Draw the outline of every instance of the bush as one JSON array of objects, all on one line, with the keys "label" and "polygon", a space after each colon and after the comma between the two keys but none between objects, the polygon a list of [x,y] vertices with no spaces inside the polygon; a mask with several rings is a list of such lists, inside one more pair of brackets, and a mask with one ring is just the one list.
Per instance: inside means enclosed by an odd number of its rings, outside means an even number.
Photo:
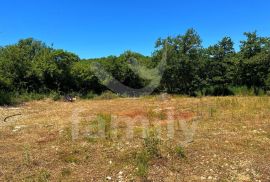
[{"label": "bush", "polygon": [[212,87],[207,89],[206,88],[205,95],[208,96],[229,96],[234,95],[234,94],[230,89],[225,87],[226,88],[222,87]]},{"label": "bush", "polygon": [[[48,94],[39,93],[33,92],[9,92],[9,93],[2,91],[0,91],[0,105],[12,105],[21,103],[26,102],[28,102],[34,100],[41,100],[49,96],[48,95]],[[55,94],[53,94],[53,98],[56,99],[56,98],[60,96],[58,96]]]},{"label": "bush", "polygon": [[107,92],[104,92],[99,96],[96,98],[99,99],[109,100],[112,99],[119,98],[119,96],[114,93],[110,91],[105,91]]},{"label": "bush", "polygon": [[160,149],[160,145],[159,147],[161,141],[160,140],[157,136],[157,133],[154,129],[149,131],[148,135],[144,140],[143,146],[142,150],[137,153],[136,158],[137,175],[141,177],[142,179],[142,181],[147,181],[147,179],[149,168],[149,163],[153,158],[162,156],[161,155]]},{"label": "bush", "polygon": [[0,105],[10,105],[17,104],[25,102],[28,102],[34,100],[41,100],[46,98],[50,98],[56,101],[61,99],[61,96],[59,92],[53,91],[48,94],[48,93],[27,92],[13,92],[7,93],[3,91],[0,91]]},{"label": "bush", "polygon": [[61,99],[61,96],[59,92],[56,92],[54,91],[50,93],[50,98],[55,101],[57,101]]},{"label": "bush", "polygon": [[157,136],[157,135],[156,131],[149,131],[149,132],[148,136],[144,139],[144,147],[147,152],[149,156],[149,157],[153,158],[154,157],[159,157],[161,156],[160,149],[160,145],[161,141]]},{"label": "bush", "polygon": [[143,178],[143,179],[147,179],[149,167],[149,157],[147,151],[144,150],[142,151],[138,153],[137,152],[136,158],[137,174],[139,176]]},{"label": "bush", "polygon": [[27,102],[34,100],[41,100],[47,97],[47,96],[48,95],[34,92],[23,92],[21,93],[17,92],[13,94],[13,96],[15,100],[16,103],[20,103]]},{"label": "bush", "polygon": [[11,93],[7,93],[3,91],[0,91],[0,105],[9,105],[13,104]]},{"label": "bush", "polygon": [[96,95],[98,94],[96,94],[91,91],[87,93],[82,95],[81,98],[84,99],[92,99],[98,96]]},{"label": "bush", "polygon": [[233,87],[229,89],[232,90],[235,95],[246,96],[253,96],[254,94],[253,90],[248,88],[249,87],[243,86],[241,87]]}]

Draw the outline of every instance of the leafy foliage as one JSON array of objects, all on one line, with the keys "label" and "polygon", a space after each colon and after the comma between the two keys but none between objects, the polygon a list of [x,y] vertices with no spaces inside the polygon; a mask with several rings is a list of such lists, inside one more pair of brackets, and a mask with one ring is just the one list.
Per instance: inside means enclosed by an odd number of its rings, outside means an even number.
[{"label": "leafy foliage", "polygon": [[[114,84],[111,78],[114,78],[125,85],[137,89],[145,87],[150,84],[150,86],[159,86],[154,92],[164,92],[189,95],[192,96],[209,94],[214,95],[224,95],[231,94],[230,88],[242,88],[246,87],[253,90],[256,95],[262,89],[266,94],[270,89],[270,37],[259,37],[257,32],[245,32],[246,40],[241,41],[240,52],[234,51],[234,44],[230,37],[225,37],[216,44],[203,49],[201,39],[197,32],[193,29],[189,29],[182,35],[160,39],[156,43],[156,49],[151,57],[144,56],[138,53],[127,51],[119,56],[112,56],[96,59],[82,60],[75,54],[48,46],[42,42],[31,38],[20,40],[17,44],[0,47],[0,105],[7,104],[11,102],[12,93],[53,93],[55,100],[59,99],[61,95],[68,93],[74,93],[90,98],[96,94],[100,94],[108,90],[104,83]],[[110,77],[101,80],[96,74],[97,69],[95,65],[100,65],[109,73]],[[165,64],[161,61],[164,55],[166,52],[167,58]]]}]

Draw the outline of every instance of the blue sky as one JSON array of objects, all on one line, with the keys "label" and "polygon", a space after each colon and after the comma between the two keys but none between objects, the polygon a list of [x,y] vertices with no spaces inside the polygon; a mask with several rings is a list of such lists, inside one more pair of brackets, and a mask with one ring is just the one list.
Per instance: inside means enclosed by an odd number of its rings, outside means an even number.
[{"label": "blue sky", "polygon": [[223,37],[228,36],[232,37],[236,44],[237,49],[239,40],[244,39],[243,32],[257,30],[260,35],[265,36],[270,36],[270,0],[186,0],[184,1],[178,0],[76,0],[1,0],[0,13],[0,44],[1,46],[17,42],[21,38],[33,37],[49,44],[53,44],[55,48],[61,48],[76,53],[82,58],[89,58],[106,56],[111,55],[118,55],[126,50],[132,50],[150,56],[154,49],[154,45],[157,38],[172,35],[182,34],[190,27],[195,28],[200,35],[203,41],[203,45],[207,46],[215,43]]}]

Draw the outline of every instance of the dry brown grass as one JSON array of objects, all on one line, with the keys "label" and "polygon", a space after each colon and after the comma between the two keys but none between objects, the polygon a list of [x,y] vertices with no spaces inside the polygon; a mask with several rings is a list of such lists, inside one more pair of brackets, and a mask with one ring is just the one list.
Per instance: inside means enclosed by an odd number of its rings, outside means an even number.
[{"label": "dry brown grass", "polygon": [[[216,97],[195,98],[173,97],[169,100],[163,100],[158,97],[150,97],[152,98],[100,100],[78,101],[73,103],[55,102],[50,100],[30,102],[15,108],[0,108],[0,181],[105,181],[108,176],[113,181],[138,181],[142,179],[136,175],[136,153],[142,150],[143,139],[136,135],[131,139],[124,138],[124,131],[127,126],[126,120],[132,118],[131,122],[135,125],[135,134],[140,132],[143,128],[140,124],[140,117],[149,117],[154,128],[159,121],[162,127],[161,157],[150,159],[147,180],[158,181],[258,181],[270,181],[270,97]],[[174,149],[185,137],[180,125],[176,129],[176,137],[170,141],[166,137],[166,125],[169,119],[166,115],[167,111],[172,111],[174,120],[186,120],[192,122],[192,118],[200,115],[202,118],[195,133],[193,142],[185,145],[184,150],[186,158],[179,158]],[[101,113],[118,117],[111,122],[117,122],[120,129],[116,139],[96,139],[86,138],[87,126],[91,125]],[[80,131],[78,140],[72,140],[72,114],[74,110],[80,109]],[[4,118],[19,113],[23,115],[10,118],[3,124]]]}]

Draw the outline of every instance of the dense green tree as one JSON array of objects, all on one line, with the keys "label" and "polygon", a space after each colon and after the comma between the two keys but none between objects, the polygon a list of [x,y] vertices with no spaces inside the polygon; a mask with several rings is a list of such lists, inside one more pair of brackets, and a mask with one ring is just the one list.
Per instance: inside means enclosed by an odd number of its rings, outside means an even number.
[{"label": "dense green tree", "polygon": [[[11,96],[13,92],[32,92],[47,93],[52,91],[61,93],[78,92],[84,94],[89,92],[100,93],[107,89],[106,84],[116,85],[120,83],[130,88],[138,89],[143,88],[155,88],[159,84],[155,92],[161,92],[165,91],[171,93],[194,95],[215,88],[216,92],[212,92],[209,94],[220,95],[227,95],[230,87],[246,86],[253,89],[255,94],[259,94],[259,90],[270,91],[270,38],[258,36],[257,32],[244,33],[246,40],[240,41],[240,52],[235,52],[234,44],[230,37],[225,37],[216,44],[207,48],[202,47],[200,37],[194,29],[189,29],[182,35],[160,39],[156,43],[156,49],[151,57],[144,56],[138,53],[127,51],[119,56],[112,56],[96,59],[82,60],[75,54],[62,50],[53,48],[40,41],[30,38],[21,40],[16,44],[0,47],[0,94],[5,102],[10,99],[4,99],[7,95]],[[100,76],[100,70],[102,70],[102,79]]]},{"label": "dense green tree", "polygon": [[43,43],[30,38],[30,39],[21,40],[18,44],[13,45],[2,48],[0,58],[0,73],[2,80],[5,80],[5,83],[9,83],[11,89],[26,89],[33,90],[37,88],[35,84],[39,81],[35,78],[32,67],[35,63],[35,59],[39,56],[41,51],[47,47]]},{"label": "dense green tree", "polygon": [[166,47],[167,55],[166,68],[163,77],[161,85],[161,89],[167,91],[171,93],[177,93],[193,95],[199,86],[198,84],[201,80],[199,77],[198,72],[200,64],[201,40],[199,36],[194,29],[190,29],[183,35],[179,35],[175,37],[169,37],[163,40],[159,39],[156,44],[156,48],[160,49],[155,53],[157,58],[155,59],[161,59],[162,53]]},{"label": "dense green tree", "polygon": [[270,43],[270,39],[267,37],[259,37],[256,32],[251,32],[253,33],[244,33],[244,36],[245,34],[247,38],[245,41],[241,41],[240,52],[241,57],[241,61],[239,65],[239,72],[241,80],[241,84],[244,85],[248,86],[249,88],[253,88],[256,95],[260,94],[259,93],[259,88],[266,90],[267,86],[266,85],[266,81],[269,74],[269,64],[270,60],[269,57]]},{"label": "dense green tree", "polygon": [[81,94],[86,94],[90,92],[96,93],[100,93],[106,89],[99,81],[94,72],[93,71],[91,64],[89,61],[80,61],[82,62],[77,62],[74,64],[73,65],[71,69],[71,75],[73,79],[75,84],[73,89],[76,91],[83,93]]},{"label": "dense green tree", "polygon": [[50,59],[55,63],[56,63],[58,71],[54,78],[55,78],[58,89],[65,92],[72,91],[73,91],[74,83],[74,81],[71,74],[71,69],[74,63],[78,62],[80,59],[78,56],[72,53],[61,50],[56,50],[52,52],[51,51]]},{"label": "dense green tree", "polygon": [[269,38],[260,37],[258,36],[256,31],[254,32],[245,32],[244,35],[245,35],[247,39],[243,41],[240,41],[241,44],[240,48],[240,52],[242,55],[244,59],[248,59],[254,56],[263,51],[269,50]]},{"label": "dense green tree", "polygon": [[208,48],[208,55],[209,57],[205,72],[207,72],[207,81],[208,85],[216,87],[217,92],[218,91],[217,95],[226,95],[228,91],[228,86],[232,84],[235,77],[236,67],[236,63],[234,59],[235,53],[234,46],[233,48],[234,43],[233,42],[229,37],[225,37],[217,44]]}]

